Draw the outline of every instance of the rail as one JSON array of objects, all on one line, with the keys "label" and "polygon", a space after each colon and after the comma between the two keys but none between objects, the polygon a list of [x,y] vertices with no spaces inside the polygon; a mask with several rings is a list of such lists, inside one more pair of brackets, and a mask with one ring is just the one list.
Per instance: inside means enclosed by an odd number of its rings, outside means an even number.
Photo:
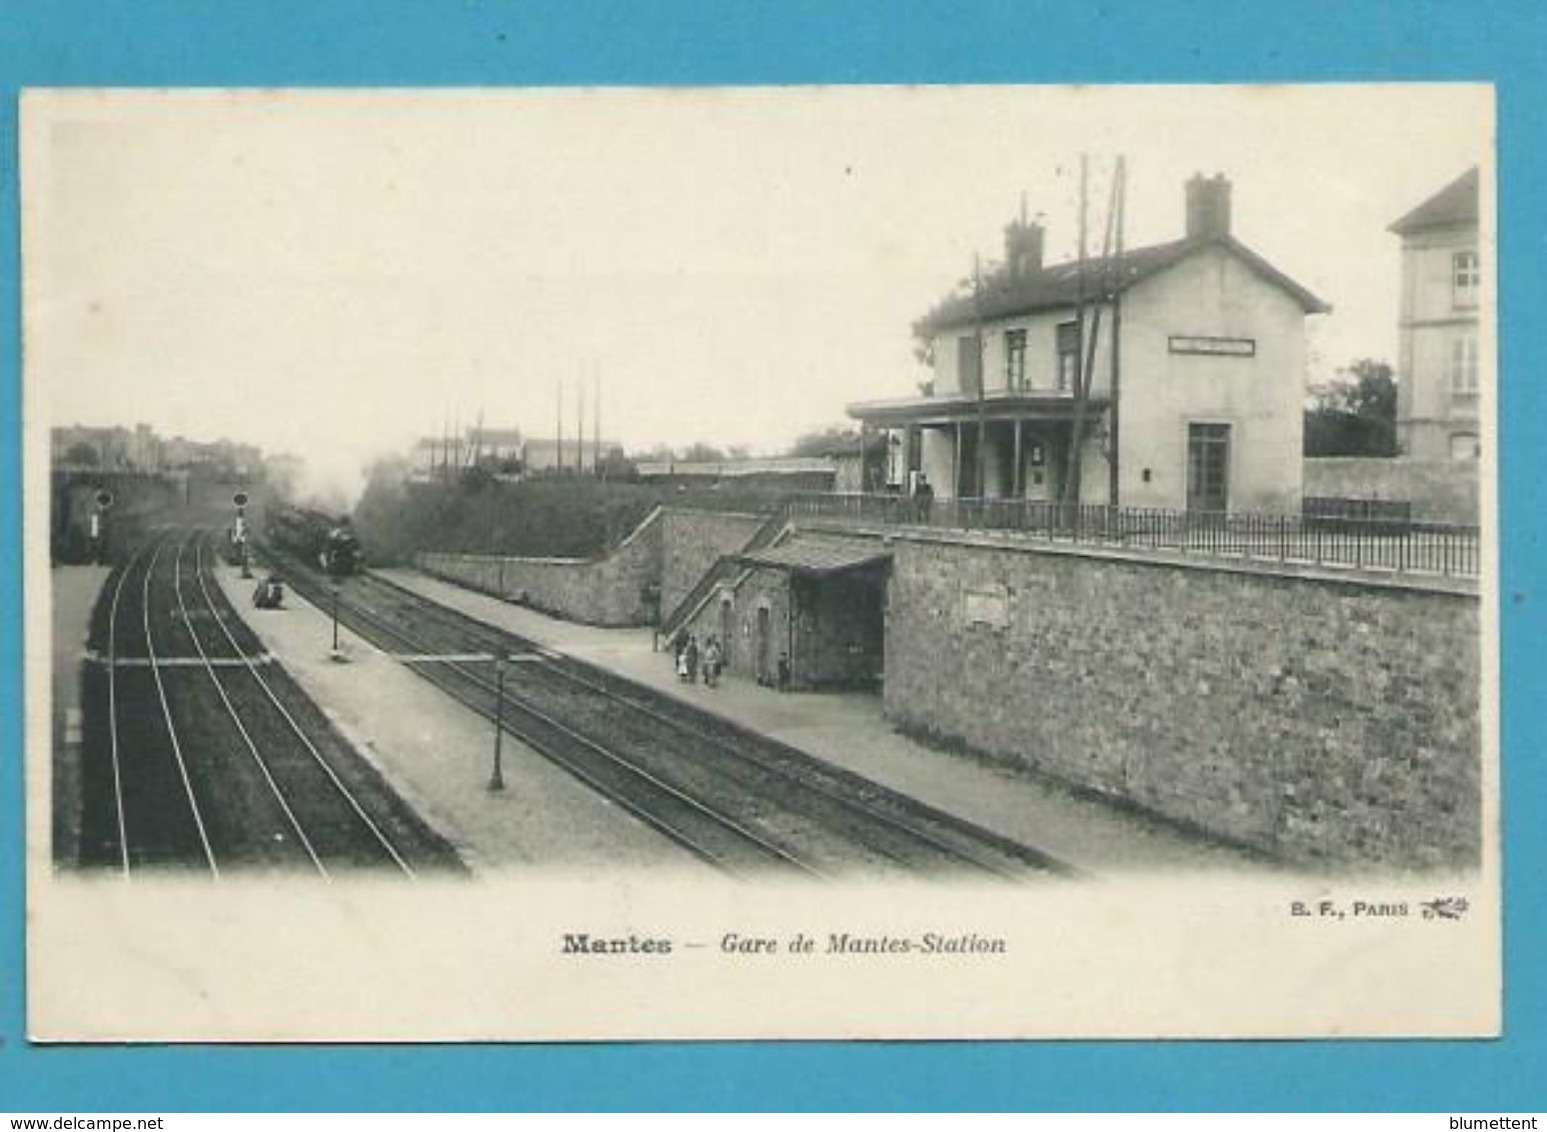
[{"label": "rail", "polygon": [[1144,551],[1150,550],[1402,574],[1476,578],[1480,570],[1479,528],[1366,516],[1183,511],[1154,508],[1131,508],[998,499],[925,499],[873,494],[802,494],[789,497],[786,510],[790,518],[819,518],[873,524],[973,531],[1014,532],[1049,542]]}]

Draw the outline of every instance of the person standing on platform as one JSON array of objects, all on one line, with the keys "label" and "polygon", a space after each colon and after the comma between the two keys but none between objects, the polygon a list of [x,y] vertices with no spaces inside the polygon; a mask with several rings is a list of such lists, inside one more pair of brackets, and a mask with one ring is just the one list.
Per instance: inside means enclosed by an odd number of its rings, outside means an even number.
[{"label": "person standing on platform", "polygon": [[700,650],[695,636],[690,635],[684,650],[684,658],[686,669],[686,679],[689,684],[696,683],[697,674],[700,657]]},{"label": "person standing on platform", "polygon": [[704,681],[707,687],[716,687],[722,659],[722,650],[717,637],[711,635],[706,642],[704,654]]}]

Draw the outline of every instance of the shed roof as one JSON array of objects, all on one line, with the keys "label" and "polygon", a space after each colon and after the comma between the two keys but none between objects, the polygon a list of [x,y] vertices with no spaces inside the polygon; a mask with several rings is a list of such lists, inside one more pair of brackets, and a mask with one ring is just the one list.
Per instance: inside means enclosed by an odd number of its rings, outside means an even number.
[{"label": "shed roof", "polygon": [[824,576],[860,569],[889,562],[893,554],[878,543],[858,540],[842,540],[804,535],[797,535],[773,546],[736,555],[736,560],[744,565],[774,568],[807,575]]}]

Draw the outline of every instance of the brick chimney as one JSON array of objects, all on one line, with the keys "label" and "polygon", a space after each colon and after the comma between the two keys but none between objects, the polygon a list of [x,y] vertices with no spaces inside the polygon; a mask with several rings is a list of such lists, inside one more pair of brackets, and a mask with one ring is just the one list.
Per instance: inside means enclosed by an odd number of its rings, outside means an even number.
[{"label": "brick chimney", "polygon": [[1221,172],[1208,179],[1200,173],[1193,176],[1186,184],[1186,235],[1190,240],[1230,235],[1231,222],[1231,184]]},{"label": "brick chimney", "polygon": [[1005,261],[1008,274],[1011,279],[1022,279],[1038,272],[1042,267],[1044,240],[1044,227],[1036,221],[1029,222],[1023,217],[1005,227]]}]

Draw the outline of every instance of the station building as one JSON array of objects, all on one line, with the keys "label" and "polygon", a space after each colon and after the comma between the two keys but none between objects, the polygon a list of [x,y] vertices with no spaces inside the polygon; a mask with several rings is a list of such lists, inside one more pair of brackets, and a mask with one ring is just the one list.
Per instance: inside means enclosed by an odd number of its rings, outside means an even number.
[{"label": "station building", "polygon": [[[1044,228],[1023,218],[1006,228],[1004,263],[964,292],[946,296],[914,326],[934,364],[932,384],[923,396],[852,404],[847,411],[866,429],[888,430],[894,438],[893,486],[909,490],[922,472],[936,496],[1095,503],[1208,511],[1298,511],[1301,500],[1306,318],[1331,308],[1237,239],[1231,231],[1231,184],[1225,177],[1197,175],[1185,185],[1185,230],[1179,240],[1051,266],[1043,263]],[[1086,399],[1075,396],[1076,371],[1089,358]],[[1066,491],[1074,445],[1079,488]]]},{"label": "station building", "polygon": [[728,568],[691,623],[691,630],[702,644],[712,635],[720,641],[727,671],[761,684],[791,690],[833,688],[880,690],[884,671],[886,582],[891,553],[877,541],[799,532],[766,547],[752,546],[727,557]]}]

